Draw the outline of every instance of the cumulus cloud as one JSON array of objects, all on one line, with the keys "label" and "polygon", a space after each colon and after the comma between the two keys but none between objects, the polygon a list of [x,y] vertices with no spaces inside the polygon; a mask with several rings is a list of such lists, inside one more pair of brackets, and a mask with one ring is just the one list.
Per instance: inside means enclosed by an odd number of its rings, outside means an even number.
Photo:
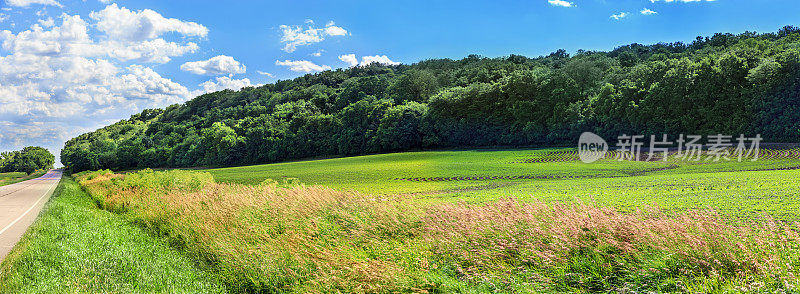
[{"label": "cumulus cloud", "polygon": [[377,55],[373,56],[363,56],[362,58],[361,65],[366,65],[374,63],[384,64],[391,65],[396,65],[400,64],[399,62],[395,62],[391,60],[385,55],[379,56],[380,55]]},{"label": "cumulus cloud", "polygon": [[647,8],[645,8],[641,10],[640,13],[644,15],[653,15],[658,13],[654,11]]},{"label": "cumulus cloud", "polygon": [[210,80],[200,84],[201,89],[193,94],[198,95],[220,91],[227,89],[235,90],[239,90],[245,87],[250,87],[254,86],[249,79],[245,78],[241,79],[233,79],[230,77],[218,77],[214,80]]},{"label": "cumulus cloud", "polygon": [[305,46],[321,42],[328,36],[344,36],[348,34],[348,31],[341,27],[335,25],[335,23],[331,21],[323,28],[315,28],[313,21],[307,20],[305,27],[297,26],[281,25],[280,29],[282,32],[281,42],[285,44],[283,50],[290,53],[295,51],[298,46]]},{"label": "cumulus cloud", "polygon": [[42,26],[46,28],[49,28],[54,26],[55,25],[55,21],[50,17],[46,18],[48,19],[42,19],[38,20],[38,23]]},{"label": "cumulus cloud", "polygon": [[395,62],[391,60],[385,55],[362,56],[360,64],[354,53],[339,56],[340,60],[346,63],[351,67],[359,65],[363,66],[375,63],[390,65],[397,65],[401,63]]},{"label": "cumulus cloud", "polygon": [[117,4],[111,4],[101,11],[91,13],[90,17],[97,21],[97,28],[111,37],[122,40],[136,41],[140,41],[157,38],[166,33],[174,32],[186,36],[206,37],[208,33],[208,29],[204,26],[193,22],[188,22],[172,18],[166,18],[154,11],[149,9],[138,11],[132,11],[124,7],[118,7]]},{"label": "cumulus cloud", "polygon": [[288,60],[283,61],[277,60],[274,64],[281,66],[287,66],[291,71],[298,72],[303,72],[308,73],[313,72],[317,72],[331,69],[331,67],[326,65],[317,65],[310,61],[304,60],[298,60],[294,61]]},{"label": "cumulus cloud", "polygon": [[358,65],[358,61],[355,55],[356,54],[346,54],[348,55],[343,55],[339,56],[339,59],[347,64],[352,67]]},{"label": "cumulus cloud", "polygon": [[4,1],[9,5],[11,6],[22,7],[27,7],[34,4],[46,5],[50,5],[55,6],[62,7],[64,6],[54,0],[8,0]]},{"label": "cumulus cloud", "polygon": [[246,73],[246,67],[232,57],[230,56],[220,55],[203,61],[188,62],[183,64],[180,68],[184,71],[199,75],[209,75],[216,76],[220,75],[237,74]]},{"label": "cumulus cloud", "polygon": [[[63,15],[54,20],[44,19],[21,31],[0,30],[0,41],[5,55],[0,55],[0,140],[0,150],[16,149],[29,145],[42,145],[57,154],[64,140],[111,123],[147,108],[162,107],[187,100],[196,92],[160,74],[150,67],[140,63],[166,63],[170,58],[197,51],[199,45],[185,40],[192,37],[205,37],[208,31],[202,25],[166,18],[155,12],[146,10],[134,12],[111,4],[100,12],[91,13],[92,17],[85,19],[78,15]],[[234,88],[251,84],[248,80],[236,80],[228,78],[201,85],[201,90],[224,87]],[[164,40],[161,35],[175,32],[181,40],[175,42]],[[121,16],[119,23],[109,25],[111,15]],[[206,70],[211,71],[215,68],[211,66]]]},{"label": "cumulus cloud", "polygon": [[566,7],[575,7],[574,3],[563,0],[548,0],[548,3],[555,6]]},{"label": "cumulus cloud", "polygon": [[266,76],[270,78],[274,77],[274,75],[268,72],[261,71],[257,71],[258,74]]},{"label": "cumulus cloud", "polygon": [[108,57],[124,61],[135,61],[151,63],[167,63],[173,57],[195,52],[198,48],[198,44],[191,42],[180,44],[160,39],[153,39],[138,41],[133,41],[105,36],[100,42],[89,37],[88,30],[89,25],[80,16],[61,15],[61,25],[48,30],[38,24],[33,25],[30,30],[22,31],[15,35],[8,31],[0,31],[0,38],[4,49],[12,51],[44,56],[55,56],[53,55],[92,57]]},{"label": "cumulus cloud", "polygon": [[614,14],[610,16],[610,18],[616,20],[620,20],[627,17],[629,14],[626,12],[619,12],[621,13]]}]

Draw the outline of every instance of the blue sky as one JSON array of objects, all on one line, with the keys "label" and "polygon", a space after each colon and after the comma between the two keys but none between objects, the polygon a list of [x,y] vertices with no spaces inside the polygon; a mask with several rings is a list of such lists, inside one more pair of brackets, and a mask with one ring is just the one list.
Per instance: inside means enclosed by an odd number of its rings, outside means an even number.
[{"label": "blue sky", "polygon": [[571,52],[578,50],[609,50],[624,44],[685,41],[719,32],[774,31],[785,25],[800,25],[800,2],[787,0],[647,0],[409,1],[294,1],[32,0],[0,0],[0,152],[39,144],[57,153],[67,139],[125,118],[146,108],[159,107],[181,102],[208,91],[269,83],[324,69],[346,67],[364,61],[413,63],[428,58],[462,58],[472,53],[492,57],[514,54],[538,56],[563,48]]}]

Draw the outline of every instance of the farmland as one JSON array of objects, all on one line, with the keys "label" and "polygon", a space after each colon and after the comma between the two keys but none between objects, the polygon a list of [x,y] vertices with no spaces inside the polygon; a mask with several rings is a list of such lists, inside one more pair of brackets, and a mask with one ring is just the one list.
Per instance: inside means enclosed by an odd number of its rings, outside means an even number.
[{"label": "farmland", "polygon": [[321,185],[341,190],[383,195],[410,195],[422,202],[470,202],[477,203],[508,198],[524,200],[563,201],[580,200],[619,208],[625,210],[646,206],[682,210],[698,208],[712,208],[734,216],[748,218],[767,213],[779,219],[792,220],[800,218],[800,200],[796,196],[800,187],[796,179],[800,174],[797,151],[764,151],[767,157],[756,161],[686,161],[678,160],[647,162],[604,160],[588,165],[566,155],[570,149],[534,149],[530,150],[498,150],[438,151],[376,155],[206,170],[218,181],[243,184],[256,184],[269,178],[279,182],[287,179],[309,185]]},{"label": "farmland", "polygon": [[[162,171],[142,170],[120,174],[109,171],[81,172],[74,177],[87,193],[73,192],[69,198],[58,197],[55,202],[72,201],[98,204],[84,213],[120,216],[120,229],[149,231],[152,242],[172,245],[158,248],[157,254],[176,254],[192,261],[180,271],[196,280],[176,280],[155,287],[209,287],[205,291],[223,290],[210,285],[224,285],[225,291],[236,293],[380,293],[393,292],[490,293],[647,291],[668,292],[795,291],[800,276],[797,190],[800,161],[794,157],[797,150],[766,151],[760,161],[619,161],[606,159],[590,164],[581,163],[569,149],[533,149],[525,150],[464,150],[415,152],[328,159],[195,171],[174,170]],[[6,288],[40,289],[63,280],[55,276],[35,280],[36,261],[48,258],[50,232],[29,235],[4,275]],[[152,276],[142,275],[106,286],[80,282],[90,289],[124,289]],[[55,244],[80,248],[86,230],[76,229],[71,241]],[[137,253],[130,256],[143,266],[162,267]],[[46,221],[56,223],[61,214],[47,213]],[[65,280],[96,273],[76,271]],[[113,229],[102,234],[119,234]]]},{"label": "farmland", "polygon": [[[800,281],[800,252],[798,182],[800,162],[797,150],[765,150],[759,161],[686,161],[673,158],[663,161],[619,161],[608,158],[589,164],[578,161],[575,151],[564,148],[547,149],[426,151],[312,160],[219,169],[112,172],[107,170],[79,173],[64,183],[39,222],[5,263],[0,276],[0,288],[34,292],[65,288],[75,280],[81,288],[99,291],[181,289],[186,291],[246,293],[382,293],[399,292],[438,293],[669,292],[794,291]],[[75,266],[109,259],[118,260],[110,272]],[[65,252],[81,252],[69,263],[50,261]],[[84,246],[97,237],[120,240],[99,246]],[[156,283],[146,282],[161,274],[171,279]],[[67,275],[41,274],[61,272]]]}]

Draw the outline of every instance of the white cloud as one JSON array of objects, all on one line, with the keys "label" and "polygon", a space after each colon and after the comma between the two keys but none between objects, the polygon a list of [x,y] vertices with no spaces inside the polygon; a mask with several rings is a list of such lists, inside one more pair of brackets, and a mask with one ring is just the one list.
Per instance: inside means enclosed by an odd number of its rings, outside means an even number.
[{"label": "white cloud", "polygon": [[354,54],[348,54],[339,56],[340,60],[346,63],[351,67],[359,65],[363,66],[368,65],[373,63],[377,63],[391,65],[397,65],[401,63],[390,60],[386,55],[362,56],[360,64]]},{"label": "white cloud", "polygon": [[640,13],[644,15],[653,15],[658,13],[654,11],[647,8],[645,8],[641,10]]},{"label": "white cloud", "polygon": [[180,68],[184,71],[199,75],[209,75],[216,76],[220,75],[237,74],[246,73],[246,67],[232,57],[230,56],[220,55],[203,61],[188,62],[183,64]]},{"label": "white cloud", "polygon": [[92,42],[87,32],[87,25],[85,21],[78,16],[73,16],[63,15],[61,26],[46,31],[38,24],[33,25],[30,30],[24,31],[15,35],[8,31],[4,31],[0,32],[0,36],[3,40],[3,48],[10,51],[39,55],[84,55],[87,48],[91,46]]},{"label": "white cloud", "polygon": [[287,66],[291,71],[298,72],[304,72],[308,73],[313,72],[317,72],[331,69],[331,67],[326,65],[317,65],[310,61],[305,60],[301,60],[293,61],[289,60],[281,61],[277,60],[274,64],[281,66]]},{"label": "white cloud", "polygon": [[62,15],[60,26],[47,30],[38,24],[32,26],[30,30],[24,31],[15,35],[8,31],[0,31],[0,38],[4,49],[11,51],[39,55],[57,56],[108,57],[124,61],[135,61],[151,63],[165,63],[170,61],[172,57],[194,52],[198,49],[198,45],[191,42],[184,44],[180,44],[159,39],[155,39],[140,41],[131,41],[124,39],[118,39],[108,36],[101,41],[92,40],[88,33],[88,24],[79,16]]},{"label": "white cloud", "polygon": [[368,65],[373,63],[377,63],[391,65],[396,65],[400,64],[399,62],[395,62],[391,60],[385,55],[381,56],[377,55],[373,56],[363,56],[362,58],[361,65]]},{"label": "white cloud", "polygon": [[42,26],[46,28],[49,28],[54,26],[55,25],[55,21],[50,17],[46,18],[48,19],[42,19],[38,20],[38,23]]},{"label": "white cloud", "polygon": [[0,22],[2,22],[6,20],[7,18],[8,20],[8,15],[0,13]]},{"label": "white cloud", "polygon": [[252,84],[250,80],[246,78],[242,79],[233,79],[230,77],[218,77],[214,80],[210,80],[200,84],[201,90],[196,91],[193,93],[196,96],[207,93],[210,93],[220,91],[227,89],[235,90],[239,90],[245,87],[257,86]]},{"label": "white cloud", "polygon": [[563,0],[548,0],[548,3],[555,6],[566,7],[575,7],[574,3]]},{"label": "white cloud", "polygon": [[320,57],[325,50],[320,50],[310,54],[312,56],[316,57]]},{"label": "white cloud", "polygon": [[[64,14],[54,20],[45,19],[19,32],[0,30],[0,40],[3,50],[0,54],[0,150],[16,149],[29,145],[43,145],[56,153],[66,139],[111,123],[147,108],[163,107],[190,99],[196,92],[158,73],[152,68],[137,62],[149,62],[166,63],[172,57],[194,52],[200,48],[196,43],[186,41],[187,37],[204,37],[208,31],[201,25],[162,17],[154,11],[132,11],[112,5],[100,12],[94,12],[88,21],[80,16]],[[200,86],[202,91],[214,88],[234,88],[250,85],[250,81],[225,78],[211,81]],[[177,33],[181,38],[174,43],[158,37],[168,32]],[[109,10],[123,16],[118,23],[111,25],[101,23],[112,21]]]},{"label": "white cloud", "polygon": [[165,33],[174,32],[186,36],[192,36],[203,37],[207,36],[208,30],[205,26],[192,22],[187,22],[172,18],[166,18],[154,11],[149,9],[134,12],[124,7],[118,7],[117,4],[111,4],[103,10],[99,12],[91,12],[90,17],[97,21],[97,28],[111,37],[116,39],[132,41],[140,41],[154,39]]},{"label": "white cloud", "polygon": [[348,34],[348,32],[344,29],[340,27],[334,25],[331,21],[325,29],[325,33],[330,36],[344,36]]},{"label": "white cloud", "polygon": [[191,42],[184,44],[180,44],[172,42],[168,42],[162,39],[155,39],[141,42],[123,42],[107,41],[99,44],[109,56],[124,61],[136,61],[150,63],[166,63],[170,61],[172,56],[182,56],[189,53],[195,53],[200,47],[195,43]]},{"label": "white cloud", "polygon": [[285,44],[283,50],[290,53],[295,51],[298,46],[305,46],[321,42],[328,36],[344,36],[348,34],[348,31],[341,27],[336,26],[334,22],[330,22],[323,28],[317,28],[313,26],[313,21],[310,22],[306,21],[307,27],[283,25],[279,26],[282,32],[281,42]]},{"label": "white cloud", "polygon": [[6,3],[11,6],[22,7],[27,7],[34,4],[49,5],[61,7],[63,7],[64,6],[54,0],[5,0]]},{"label": "white cloud", "polygon": [[274,75],[268,72],[261,71],[257,71],[258,74],[266,76],[270,78],[274,77]]},{"label": "white cloud", "polygon": [[614,19],[615,20],[620,20],[627,17],[629,14],[626,12],[619,12],[621,13],[611,15],[610,18]]},{"label": "white cloud", "polygon": [[339,56],[339,59],[346,63],[350,66],[352,67],[358,65],[358,61],[354,54],[346,54],[348,55],[343,55]]}]

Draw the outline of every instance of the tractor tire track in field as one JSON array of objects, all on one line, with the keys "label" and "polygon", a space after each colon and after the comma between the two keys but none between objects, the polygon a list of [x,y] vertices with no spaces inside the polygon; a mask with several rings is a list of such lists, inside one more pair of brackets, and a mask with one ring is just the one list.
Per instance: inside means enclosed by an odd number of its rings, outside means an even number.
[{"label": "tractor tire track in field", "polygon": [[[511,163],[545,163],[562,162],[579,161],[579,154],[577,150],[569,150],[567,151],[551,151],[536,157],[513,162]],[[781,160],[794,159],[800,159],[800,148],[786,149],[774,149],[768,148],[766,149],[760,149],[759,159]],[[663,155],[657,154],[650,158],[648,153],[644,152],[639,156],[638,161],[648,162],[655,162],[663,160]],[[617,158],[621,155],[618,151],[610,150],[606,155],[605,159],[613,159]],[[733,155],[735,150],[731,148],[726,151]],[[669,157],[675,156],[676,151],[670,151]],[[753,158],[751,156],[747,158]]]},{"label": "tractor tire track in field", "polygon": [[[594,175],[519,175],[497,176],[468,176],[446,177],[426,177],[404,178],[396,178],[393,180],[420,182],[441,182],[464,181],[480,181],[503,180],[540,180],[563,179],[578,179],[603,178],[624,177],[619,175],[600,175],[596,174]],[[636,176],[648,173],[661,171],[678,168],[680,166],[674,165],[669,166],[649,169],[639,171],[625,172],[628,176]]]},{"label": "tractor tire track in field", "polygon": [[460,188],[446,189],[438,190],[423,192],[403,193],[399,194],[395,194],[394,196],[406,197],[411,196],[428,196],[444,194],[479,191],[489,190],[516,185],[516,183],[495,183],[493,184],[476,186]]}]

